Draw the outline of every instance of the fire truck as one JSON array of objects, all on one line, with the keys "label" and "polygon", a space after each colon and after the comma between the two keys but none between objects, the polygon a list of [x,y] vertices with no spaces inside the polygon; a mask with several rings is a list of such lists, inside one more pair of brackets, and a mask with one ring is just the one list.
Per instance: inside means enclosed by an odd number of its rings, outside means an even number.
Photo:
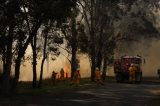
[{"label": "fire truck", "polygon": [[117,83],[118,82],[129,82],[129,70],[128,70],[131,64],[135,64],[135,65],[137,68],[137,70],[135,74],[135,81],[137,82],[141,82],[142,76],[142,68],[141,70],[142,64],[142,57],[138,55],[134,56],[125,56],[127,55],[123,56],[119,59],[115,59],[114,62],[114,71]]}]

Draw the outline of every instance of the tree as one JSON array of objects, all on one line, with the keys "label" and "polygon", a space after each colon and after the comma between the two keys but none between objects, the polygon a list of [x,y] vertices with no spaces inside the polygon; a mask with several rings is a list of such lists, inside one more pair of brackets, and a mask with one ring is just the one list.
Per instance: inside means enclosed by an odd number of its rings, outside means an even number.
[{"label": "tree", "polygon": [[76,18],[75,20],[76,16],[75,18],[76,14],[74,12],[71,18],[71,35],[72,33],[71,44],[72,51],[71,54],[72,52],[71,65],[71,80],[73,77],[74,71],[75,71],[78,65],[76,56],[77,52],[77,36],[76,23]]},{"label": "tree", "polygon": [[40,77],[38,85],[38,87],[42,87],[43,71],[43,70],[44,63],[47,57],[48,59],[50,54],[51,55],[51,59],[54,61],[56,56],[57,57],[58,57],[60,53],[59,48],[58,49],[59,45],[63,44],[63,37],[61,37],[60,31],[59,29],[61,28],[58,28],[56,22],[49,21],[47,24],[46,23],[42,32],[42,35],[44,39],[43,48],[43,55],[41,63]]},{"label": "tree", "polygon": [[33,55],[33,63],[32,61],[33,69],[33,76],[32,87],[35,88],[37,87],[37,69],[36,71],[37,59],[36,61],[37,57],[37,33],[33,38],[32,42],[31,40],[31,44]]},{"label": "tree", "polygon": [[[140,38],[139,39],[144,37],[148,38],[152,37],[156,37],[158,33],[155,23],[154,24],[156,17],[156,12],[159,7],[157,7],[157,0],[150,1],[140,0],[142,1],[138,1],[134,2],[132,6],[128,12],[128,13],[125,14],[125,16],[122,16],[122,20],[120,20],[120,23],[118,28],[121,30],[119,34],[120,34],[122,38],[123,35],[123,39],[126,38],[128,39],[126,40],[139,40],[136,38]],[[120,29],[125,23],[125,27],[121,28]]]},{"label": "tree", "polygon": [[80,29],[82,20],[83,17],[81,16],[80,11],[77,5],[76,7],[72,8],[72,13],[71,11],[72,16],[68,19],[68,23],[63,25],[61,29],[63,33],[65,39],[67,43],[66,42],[67,52],[71,54],[71,60],[68,61],[71,63],[71,79],[72,81],[74,72],[79,65],[79,61],[77,57],[78,46],[79,38],[81,31]]},{"label": "tree", "polygon": [[79,0],[78,2],[80,6],[82,9],[82,13],[84,17],[85,25],[87,27],[88,31],[85,32],[89,35],[88,38],[89,43],[88,48],[89,51],[88,52],[91,59],[91,81],[94,81],[95,67],[101,67],[101,62],[102,64],[103,56],[106,55],[101,52],[107,50],[108,46],[107,46],[111,39],[112,41],[113,37],[113,24],[116,19],[120,17],[118,16],[120,11],[118,7],[118,2],[113,1],[95,0]]},{"label": "tree", "polygon": [[[86,29],[89,29],[86,31],[88,35],[89,35],[88,40],[90,44],[87,46],[89,46],[88,50],[90,51],[88,52],[91,59],[91,79],[93,82],[94,78],[94,73],[95,67],[100,67],[103,59],[105,59],[109,58],[109,56],[113,57],[113,51],[117,44],[119,38],[120,39],[126,39],[133,38],[131,35],[127,36],[123,33],[120,37],[119,34],[116,34],[118,30],[117,29],[115,25],[118,23],[116,22],[120,22],[124,21],[124,22],[123,26],[127,26],[126,19],[124,20],[128,14],[132,14],[134,5],[138,5],[140,2],[141,8],[143,4],[147,4],[145,5],[150,6],[151,2],[144,1],[130,0],[131,1],[123,0],[110,0],[106,1],[102,0],[78,0],[78,2],[80,6],[82,9],[82,13],[84,17]],[[141,17],[140,16],[141,20],[142,20],[149,25],[152,31],[149,31],[153,34],[152,32],[158,33],[157,32],[151,23],[147,20]],[[129,28],[128,26],[126,29],[138,28],[139,29],[140,28],[132,26]],[[145,32],[144,30],[142,31],[137,31],[140,35],[140,32]],[[154,6],[156,2],[157,4],[157,1],[155,0],[153,3]],[[119,31],[124,31],[123,29]],[[129,32],[132,32],[128,30],[126,30]],[[123,28],[122,26],[119,28]],[[106,63],[108,62],[103,61]],[[135,31],[135,29],[132,30]],[[137,38],[137,37],[138,36],[134,37]],[[108,55],[107,57],[105,56]]]},{"label": "tree", "polygon": [[43,32],[44,34],[44,42],[43,51],[43,55],[41,65],[40,77],[38,87],[41,87],[42,86],[42,82],[43,68],[45,60],[47,58],[46,47],[47,49],[47,45],[48,33],[50,28],[47,24]]},{"label": "tree", "polygon": [[96,67],[95,59],[96,61],[95,56],[96,58],[95,54],[96,56],[95,51],[95,31],[94,33],[95,29],[94,30],[95,22],[95,17],[94,19],[95,12],[96,6],[97,8],[96,1],[94,0],[78,0],[79,7],[80,5],[82,9],[82,13],[84,17],[84,19],[86,23],[87,28],[88,30],[89,38],[90,46],[89,44],[90,50],[90,54],[89,52],[91,59],[91,81],[94,81],[95,73],[94,75],[95,71],[94,71]]},{"label": "tree", "polygon": [[2,14],[1,15],[0,19],[2,19],[0,20],[7,23],[0,23],[2,24],[1,28],[5,28],[2,31],[1,39],[5,40],[2,43],[1,48],[2,46],[3,58],[2,56],[3,60],[3,74],[2,89],[3,93],[8,94],[9,94],[10,86],[10,75],[12,63],[12,51],[13,47],[14,35],[16,33],[14,33],[16,25],[16,23],[17,19],[15,18],[18,13],[20,12],[20,7],[19,9],[18,4],[16,0],[9,0],[8,2],[2,1],[0,5],[1,6],[1,10],[0,10]]},{"label": "tree", "polygon": [[45,20],[50,20],[48,19],[55,20],[61,20],[68,16],[69,15],[70,7],[75,5],[74,4],[72,1],[68,0],[58,0],[54,1],[50,0],[41,0],[37,1],[33,0],[32,1],[28,0],[25,0],[21,2],[20,3],[19,5],[23,7],[23,13],[25,17],[25,20],[27,25],[28,31],[28,35],[27,39],[26,39],[24,44],[18,49],[18,55],[16,59],[15,70],[15,75],[14,80],[12,86],[12,90],[14,90],[17,85],[19,77],[20,71],[21,60],[23,57],[28,46],[33,38],[33,37],[37,35],[37,32],[40,27]]}]

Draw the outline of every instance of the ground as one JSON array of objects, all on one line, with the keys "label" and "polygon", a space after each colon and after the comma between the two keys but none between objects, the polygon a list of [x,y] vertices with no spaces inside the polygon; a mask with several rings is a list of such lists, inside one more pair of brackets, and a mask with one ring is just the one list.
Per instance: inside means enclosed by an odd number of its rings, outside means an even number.
[{"label": "ground", "polygon": [[55,92],[50,91],[47,93],[41,93],[29,95],[25,94],[17,94],[13,96],[8,99],[1,98],[0,102],[0,106],[18,106],[16,105],[23,106],[159,106],[160,102],[160,83],[159,79],[148,79],[141,82],[143,83],[137,84],[117,83],[114,81],[106,81],[104,85],[97,85],[93,83],[88,83],[78,86],[80,87],[75,87],[68,89],[58,90]]}]

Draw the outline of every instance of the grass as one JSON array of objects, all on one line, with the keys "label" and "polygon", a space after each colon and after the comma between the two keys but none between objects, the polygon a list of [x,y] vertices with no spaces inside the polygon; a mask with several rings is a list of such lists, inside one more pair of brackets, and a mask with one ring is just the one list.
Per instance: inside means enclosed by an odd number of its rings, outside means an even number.
[{"label": "grass", "polygon": [[[8,96],[4,95],[0,95],[0,106],[22,106],[26,103],[32,103],[36,102],[39,103],[37,102],[43,98],[40,97],[45,97],[47,96],[45,95],[51,96],[55,94],[53,93],[60,93],[67,90],[82,89],[90,86],[94,86],[96,84],[91,83],[89,78],[82,78],[80,82],[80,85],[78,87],[74,85],[70,86],[71,82],[68,80],[61,81],[59,80],[56,81],[55,85],[53,85],[50,79],[45,79],[43,82],[43,86],[41,88],[37,88],[33,89],[32,86],[32,82],[19,82],[19,84],[17,88],[17,92],[14,94]],[[36,101],[32,101],[33,98]],[[46,99],[48,98],[44,98]]]},{"label": "grass", "polygon": [[[35,95],[43,93],[57,92],[65,90],[78,89],[86,88],[87,87],[96,85],[94,83],[90,81],[90,78],[81,78],[80,82],[80,86],[77,87],[74,85],[71,86],[70,84],[71,84],[70,80],[63,80],[65,81],[57,80],[54,86],[51,80],[52,79],[46,79],[43,81],[43,85],[42,88],[38,88],[34,89],[32,87],[32,82],[19,82],[19,84],[17,88],[18,91],[16,92],[19,94],[31,95]],[[116,81],[114,77],[106,77],[106,82],[108,83],[112,83],[116,82]],[[145,80],[147,79],[151,79],[149,78],[145,78]]]},{"label": "grass", "polygon": [[[71,82],[68,80],[62,80],[64,81],[57,80],[55,84],[56,85],[53,85],[50,79],[45,79],[43,82],[43,86],[40,88],[33,89],[31,85],[32,85],[31,82],[20,82],[18,88],[17,87],[18,91],[17,90],[18,94],[24,94],[31,95],[35,95],[43,93],[58,92],[58,91],[67,90],[78,88],[83,88],[89,86],[87,84],[91,83],[89,78],[83,78],[82,80],[81,78],[80,84],[81,85],[77,87],[74,85],[71,86]],[[88,86],[84,86],[85,85],[86,85]]]},{"label": "grass", "polygon": [[[56,81],[55,85],[53,85],[50,79],[46,79],[43,81],[43,85],[42,88],[38,88],[34,89],[33,90],[31,82],[20,82],[17,89],[17,91],[18,89],[17,94],[22,95],[37,95],[49,93],[62,92],[60,91],[69,90],[80,89],[96,86],[96,84],[95,83],[90,81],[90,78],[81,78],[80,83],[78,87],[75,85],[71,85],[71,84],[70,80],[66,80],[62,81],[58,80]],[[106,80],[107,83],[111,83],[116,82],[114,77],[107,77]]]}]

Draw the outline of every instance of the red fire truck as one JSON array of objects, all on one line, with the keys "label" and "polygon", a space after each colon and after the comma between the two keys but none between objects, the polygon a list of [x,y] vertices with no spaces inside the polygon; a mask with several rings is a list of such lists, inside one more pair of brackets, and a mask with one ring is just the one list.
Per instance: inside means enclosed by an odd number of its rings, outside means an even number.
[{"label": "red fire truck", "polygon": [[142,57],[138,55],[136,56],[125,56],[127,55],[123,56],[119,59],[115,59],[114,64],[114,71],[117,83],[118,82],[128,82],[129,80],[129,72],[128,70],[131,64],[135,64],[137,68],[137,73],[136,71],[135,78],[136,82],[141,82],[142,76],[142,71],[141,67],[142,63]]}]

